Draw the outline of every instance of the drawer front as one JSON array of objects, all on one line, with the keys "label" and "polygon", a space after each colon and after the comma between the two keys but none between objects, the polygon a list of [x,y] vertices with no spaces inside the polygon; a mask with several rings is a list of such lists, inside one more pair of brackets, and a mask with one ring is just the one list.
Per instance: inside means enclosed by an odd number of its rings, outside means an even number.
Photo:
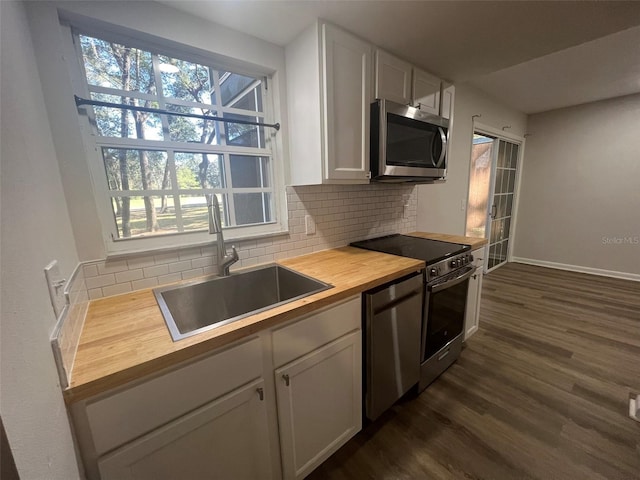
[{"label": "drawer front", "polygon": [[219,352],[195,362],[93,402],[88,402],[86,409],[96,451],[100,455],[156,428],[216,398],[221,396],[250,381],[262,376],[262,353],[261,342],[257,337],[246,342]]},{"label": "drawer front", "polygon": [[272,337],[274,365],[277,368],[330,342],[354,330],[361,328],[361,296],[357,295],[336,306],[332,306],[319,312],[314,313],[309,316],[294,323],[274,331]]}]

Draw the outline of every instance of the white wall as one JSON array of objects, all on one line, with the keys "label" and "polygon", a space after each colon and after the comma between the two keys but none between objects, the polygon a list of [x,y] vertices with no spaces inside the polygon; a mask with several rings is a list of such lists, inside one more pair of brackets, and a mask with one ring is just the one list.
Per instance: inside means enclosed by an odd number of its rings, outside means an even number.
[{"label": "white wall", "polygon": [[541,261],[620,272],[640,274],[640,95],[632,95],[529,116],[528,131],[532,134],[527,140],[525,154],[514,256]]},{"label": "white wall", "polygon": [[[65,35],[60,26],[59,14],[89,28],[108,28],[122,34],[135,31],[137,37],[154,44],[160,37],[200,52],[213,52],[225,57],[241,59],[265,72],[280,72],[273,75],[274,89],[281,100],[285,98],[284,66],[285,60],[283,48],[250,36],[187,14],[156,2],[84,1],[49,1],[45,2],[28,2],[29,19],[39,70],[47,81],[43,83],[46,108],[51,124],[54,142],[60,163],[65,194],[67,199],[79,256],[82,261],[104,258],[106,254],[96,203],[93,198],[92,178],[87,163],[87,157],[92,155],[93,145],[85,146],[86,138],[81,133],[81,128],[87,128],[86,122],[81,121],[74,103],[69,63],[65,53]],[[287,138],[286,103],[276,102],[276,117],[282,126],[280,133],[281,138]],[[288,158],[288,144],[280,145],[283,159]]]},{"label": "white wall", "polygon": [[504,126],[511,126],[506,131],[512,135],[523,136],[526,132],[527,116],[523,113],[506,106],[468,84],[456,85],[454,109],[454,116],[449,155],[447,180],[443,183],[418,186],[418,199],[417,228],[421,231],[446,233],[463,235],[465,231],[468,190],[473,132],[472,115],[482,115],[476,121],[499,130]]},{"label": "white wall", "polygon": [[1,374],[0,409],[20,476],[24,479],[73,479],[79,476],[68,422],[49,341],[55,319],[48,296],[43,269],[53,258],[59,261],[63,275],[69,276],[78,261],[49,126],[43,107],[43,96],[23,3],[2,1],[0,5],[1,27],[1,142],[1,259]]}]

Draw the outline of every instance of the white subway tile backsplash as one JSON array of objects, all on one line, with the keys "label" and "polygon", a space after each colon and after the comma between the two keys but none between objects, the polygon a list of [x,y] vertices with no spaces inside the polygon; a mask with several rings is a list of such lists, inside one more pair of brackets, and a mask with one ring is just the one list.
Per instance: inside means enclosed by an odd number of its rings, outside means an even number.
[{"label": "white subway tile backsplash", "polygon": [[203,268],[195,268],[197,269],[193,269],[181,272],[182,278],[183,280],[187,280],[193,278],[199,277],[204,275]]},{"label": "white subway tile backsplash", "polygon": [[84,276],[85,278],[94,277],[98,275],[97,265],[93,264],[88,264],[83,266],[83,270]]},{"label": "white subway tile backsplash", "polygon": [[154,255],[154,259],[156,264],[166,264],[176,262],[178,261],[178,252],[176,251],[177,252],[172,252]]},{"label": "white subway tile backsplash", "polygon": [[163,285],[161,284],[173,283],[182,280],[182,277],[180,273],[171,273],[171,274],[159,276],[158,279],[158,284]]},{"label": "white subway tile backsplash", "polygon": [[100,288],[96,288],[92,289],[88,289],[88,296],[90,300],[93,300],[98,299],[103,297],[102,289]]},{"label": "white subway tile backsplash", "polygon": [[193,268],[199,268],[208,266],[212,266],[214,263],[213,257],[209,256],[202,256],[204,257],[195,258],[191,260],[191,264]]},{"label": "white subway tile backsplash", "polygon": [[128,270],[128,265],[126,260],[104,260],[106,261],[97,263],[98,274],[102,275],[124,271]]},{"label": "white subway tile backsplash", "polygon": [[130,282],[126,282],[120,283],[114,285],[108,286],[102,288],[103,296],[110,296],[117,295],[125,293],[132,291],[132,287]]},{"label": "white subway tile backsplash", "polygon": [[158,277],[169,273],[169,267],[166,263],[162,265],[158,265],[147,267],[143,269],[143,276],[146,278]]},{"label": "white subway tile backsplash", "polygon": [[142,269],[134,269],[132,270],[128,270],[123,272],[119,272],[115,274],[116,283],[121,283],[128,282],[141,279],[144,277]]},{"label": "white subway tile backsplash", "polygon": [[[241,260],[233,266],[232,270],[346,245],[352,241],[393,233],[406,233],[416,229],[417,194],[415,187],[410,185],[392,185],[373,184],[369,185],[326,185],[295,187],[287,187],[289,234],[284,236],[238,241],[234,242]],[[154,255],[149,254],[131,257],[126,260],[93,262],[83,265],[88,296],[93,299],[122,290],[127,291],[153,287],[202,275],[217,274],[217,267],[215,263],[216,247],[214,243],[202,247],[178,249]],[[305,218],[309,214],[316,223],[316,234],[306,235]]]},{"label": "white subway tile backsplash", "polygon": [[127,259],[127,263],[130,269],[137,269],[149,267],[155,265],[154,255],[146,255],[144,256]]},{"label": "white subway tile backsplash", "polygon": [[115,284],[115,276],[112,272],[108,274],[104,274],[96,277],[88,278],[85,281],[88,289],[95,289],[95,288],[107,286]]},{"label": "white subway tile backsplash", "polygon": [[188,270],[192,268],[190,260],[183,260],[185,261],[181,261],[169,264],[169,272],[171,273],[182,272]]},{"label": "white subway tile backsplash", "polygon": [[151,278],[145,278],[140,280],[136,280],[131,282],[132,290],[139,290],[143,289],[152,288],[158,285],[158,279],[156,276]]}]

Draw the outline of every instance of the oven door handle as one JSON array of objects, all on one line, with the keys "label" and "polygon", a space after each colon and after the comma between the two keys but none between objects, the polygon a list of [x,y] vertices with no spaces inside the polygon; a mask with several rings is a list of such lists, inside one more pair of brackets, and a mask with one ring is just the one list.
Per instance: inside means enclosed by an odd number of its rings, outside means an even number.
[{"label": "oven door handle", "polygon": [[469,267],[464,273],[450,280],[428,287],[428,288],[431,293],[436,293],[443,290],[456,285],[465,281],[470,278],[476,269],[473,267]]}]

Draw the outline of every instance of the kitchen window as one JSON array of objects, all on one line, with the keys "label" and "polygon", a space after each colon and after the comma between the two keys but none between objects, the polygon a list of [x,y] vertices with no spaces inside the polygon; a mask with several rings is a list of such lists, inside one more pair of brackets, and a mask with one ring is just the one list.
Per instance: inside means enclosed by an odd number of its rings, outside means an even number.
[{"label": "kitchen window", "polygon": [[86,115],[89,131],[95,143],[97,156],[91,158],[95,189],[107,242],[115,245],[138,240],[135,248],[124,247],[108,248],[112,251],[144,249],[144,241],[156,237],[154,245],[165,245],[158,237],[182,236],[180,243],[195,243],[194,233],[199,232],[202,240],[208,227],[206,194],[216,194],[220,203],[223,228],[233,230],[232,239],[283,231],[279,212],[281,184],[276,177],[274,129],[268,126],[221,121],[217,119],[246,121],[264,124],[272,124],[268,77],[263,74],[217,65],[202,58],[179,53],[172,49],[171,53],[73,31],[75,51],[79,60],[80,91],[87,100],[115,104],[119,107],[100,105],[80,105],[78,112]]}]

